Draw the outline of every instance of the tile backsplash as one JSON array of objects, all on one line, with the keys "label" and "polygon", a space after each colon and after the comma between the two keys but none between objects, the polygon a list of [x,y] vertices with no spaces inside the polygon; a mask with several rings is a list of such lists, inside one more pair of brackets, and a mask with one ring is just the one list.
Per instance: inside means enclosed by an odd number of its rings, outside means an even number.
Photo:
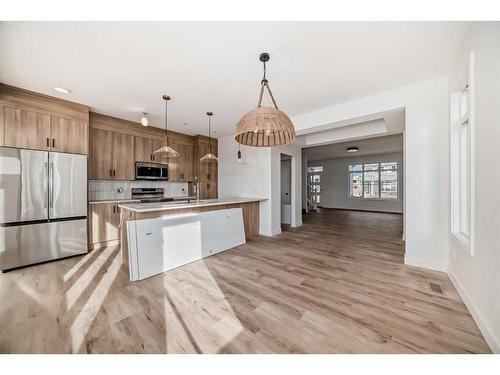
[{"label": "tile backsplash", "polygon": [[165,197],[173,197],[188,196],[188,183],[186,182],[145,181],[115,181],[89,180],[89,194],[88,196],[90,201],[98,200],[119,199],[131,199],[131,188],[165,188]]}]

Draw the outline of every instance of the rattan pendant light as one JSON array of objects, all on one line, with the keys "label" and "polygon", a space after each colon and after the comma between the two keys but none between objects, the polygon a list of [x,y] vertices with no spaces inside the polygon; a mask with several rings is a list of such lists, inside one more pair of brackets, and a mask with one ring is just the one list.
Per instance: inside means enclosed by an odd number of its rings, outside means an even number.
[{"label": "rattan pendant light", "polygon": [[163,95],[163,97],[162,97],[165,101],[165,122],[166,140],[166,144],[155,151],[154,150],[153,154],[157,154],[160,153],[168,157],[178,157],[179,153],[171,147],[168,144],[168,101],[171,100],[171,97],[167,95]]},{"label": "rattan pendant light", "polygon": [[[295,135],[295,129],[289,117],[283,112],[279,110],[266,78],[266,63],[270,58],[269,54],[265,53],[261,53],[259,60],[264,64],[264,75],[262,80],[257,108],[254,109],[244,115],[239,121],[236,126],[235,140],[239,143],[244,145],[258,147],[268,147],[284,145],[293,142]],[[261,105],[264,91],[266,88],[275,107],[266,107]]]},{"label": "rattan pendant light", "polygon": [[209,152],[201,158],[200,157],[200,161],[213,161],[217,162],[219,160],[218,159],[215,155],[211,153],[211,116],[213,116],[213,113],[211,112],[207,112],[208,118],[208,128],[209,148]]}]

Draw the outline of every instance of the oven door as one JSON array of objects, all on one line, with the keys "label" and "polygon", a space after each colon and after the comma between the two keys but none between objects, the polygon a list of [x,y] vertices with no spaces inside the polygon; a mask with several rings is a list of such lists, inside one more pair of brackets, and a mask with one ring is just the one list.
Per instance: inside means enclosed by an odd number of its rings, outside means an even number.
[{"label": "oven door", "polygon": [[164,164],[142,163],[137,162],[135,170],[135,180],[168,180],[168,165]]}]

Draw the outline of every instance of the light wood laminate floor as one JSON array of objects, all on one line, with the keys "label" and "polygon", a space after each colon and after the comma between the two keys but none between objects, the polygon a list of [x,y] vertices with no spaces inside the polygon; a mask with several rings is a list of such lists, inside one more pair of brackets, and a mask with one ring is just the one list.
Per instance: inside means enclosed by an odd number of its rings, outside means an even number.
[{"label": "light wood laminate floor", "polygon": [[[139,282],[129,283],[127,271],[121,267],[118,247],[109,247],[83,256],[0,274],[0,352],[25,353],[331,353],[468,353],[489,352],[489,348],[446,274],[403,265],[402,215],[333,210],[305,215],[303,227],[290,229],[273,238],[260,238],[234,249]],[[431,289],[430,282],[442,287],[442,294]]]}]

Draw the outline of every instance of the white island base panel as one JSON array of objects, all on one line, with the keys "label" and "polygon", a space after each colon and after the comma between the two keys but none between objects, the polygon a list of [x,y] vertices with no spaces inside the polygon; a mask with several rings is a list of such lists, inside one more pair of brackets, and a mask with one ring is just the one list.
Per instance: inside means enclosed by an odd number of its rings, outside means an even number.
[{"label": "white island base panel", "polygon": [[241,207],[196,213],[190,213],[146,219],[127,221],[127,227],[130,281],[135,281],[143,279],[232,248],[246,243],[242,211]]}]

